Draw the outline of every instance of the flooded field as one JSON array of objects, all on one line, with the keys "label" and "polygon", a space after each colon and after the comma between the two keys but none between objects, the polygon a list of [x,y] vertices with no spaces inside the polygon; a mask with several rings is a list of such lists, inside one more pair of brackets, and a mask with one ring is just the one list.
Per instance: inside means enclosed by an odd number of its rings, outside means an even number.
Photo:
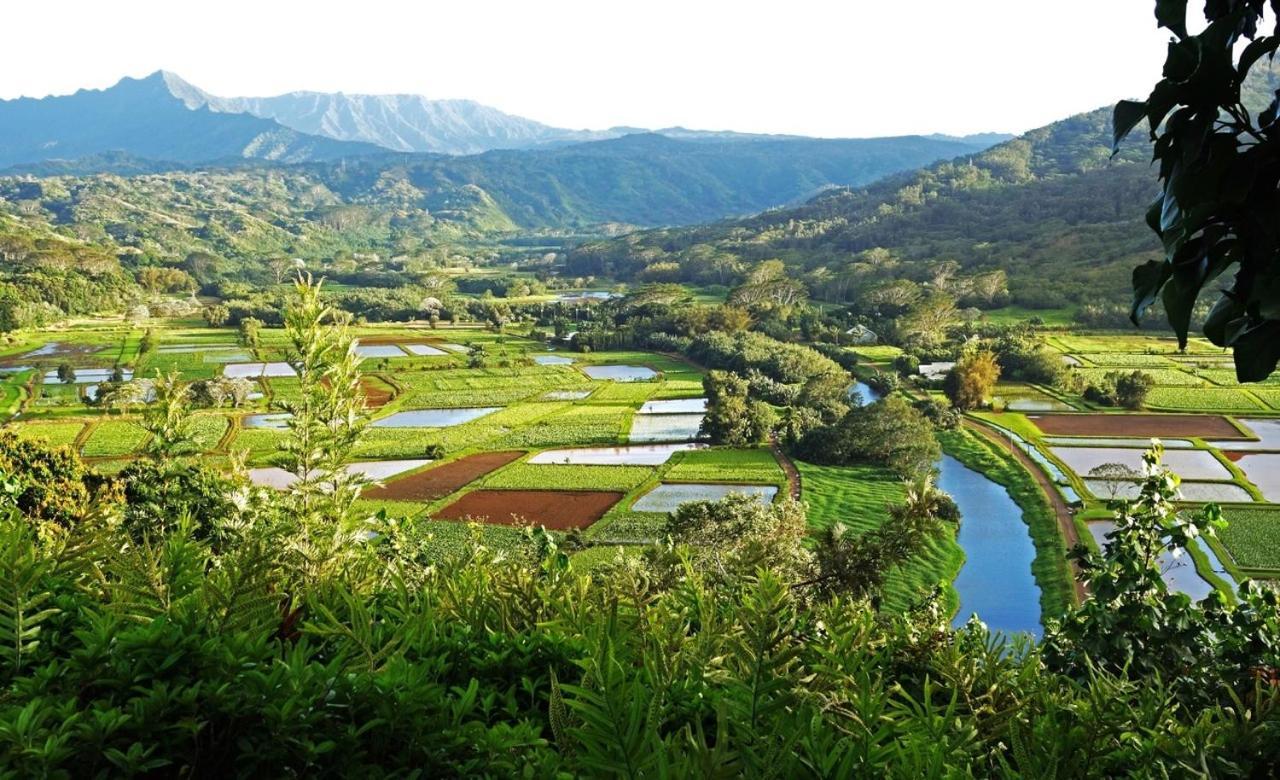
[{"label": "flooded field", "polygon": [[665,513],[675,511],[681,504],[693,501],[718,501],[732,494],[742,494],[757,497],[762,504],[771,504],[779,489],[772,485],[698,484],[672,484],[664,483],[654,488],[642,496],[633,504],[632,509],[638,512],[656,512]]},{"label": "flooded field", "polygon": [[466,423],[497,411],[501,407],[478,407],[476,408],[439,409],[425,409],[404,411],[373,421],[370,425],[374,427],[401,428],[437,428],[454,426]]}]

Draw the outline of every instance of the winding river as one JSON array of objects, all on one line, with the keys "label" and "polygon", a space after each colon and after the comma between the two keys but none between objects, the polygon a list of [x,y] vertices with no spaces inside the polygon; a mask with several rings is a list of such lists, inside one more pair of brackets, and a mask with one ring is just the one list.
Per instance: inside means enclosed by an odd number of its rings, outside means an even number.
[{"label": "winding river", "polygon": [[954,583],[961,604],[952,625],[961,626],[975,613],[994,632],[1009,634],[1023,632],[1039,637],[1041,633],[1040,591],[1031,570],[1036,551],[1021,510],[1003,486],[945,454],[940,463],[939,487],[952,496],[962,514],[957,541],[965,552],[965,561]]}]

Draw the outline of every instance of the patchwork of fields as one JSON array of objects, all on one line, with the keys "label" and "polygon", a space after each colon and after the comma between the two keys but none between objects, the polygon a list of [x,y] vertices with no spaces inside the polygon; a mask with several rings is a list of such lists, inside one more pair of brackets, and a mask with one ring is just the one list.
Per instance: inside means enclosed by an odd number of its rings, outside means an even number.
[{"label": "patchwork of fields", "polygon": [[1107,501],[1135,497],[1142,452],[1158,437],[1166,444],[1165,462],[1183,477],[1182,498],[1190,505],[1213,502],[1223,505],[1230,527],[1197,553],[1197,570],[1221,578],[1280,578],[1280,468],[1280,377],[1249,385],[1237,384],[1230,356],[1202,339],[1192,339],[1184,353],[1170,337],[1121,334],[1053,333],[1045,339],[1085,379],[1100,377],[1111,371],[1143,371],[1156,382],[1142,413],[1103,408],[1045,387],[1016,386],[998,391],[1006,394],[1037,393],[1055,403],[1020,408],[1008,403],[1000,413],[980,413],[975,416],[994,426],[1040,462],[1066,500],[1080,507],[1082,539],[1102,538],[1091,525],[1106,516]]},{"label": "patchwork of fields", "polygon": [[[373,421],[353,456],[354,467],[387,476],[367,490],[360,506],[432,523],[441,544],[459,544],[476,532],[494,544],[513,537],[512,523],[538,520],[606,545],[625,545],[657,539],[668,511],[682,501],[746,491],[767,502],[788,494],[787,477],[769,450],[712,448],[694,444],[703,408],[700,369],[669,356],[633,351],[577,353],[478,328],[398,327],[360,328],[367,408]],[[1168,462],[1186,476],[1182,494],[1188,502],[1221,501],[1234,524],[1197,557],[1197,570],[1223,564],[1229,576],[1280,576],[1280,428],[1280,379],[1246,387],[1236,384],[1228,358],[1205,342],[1195,340],[1184,354],[1167,338],[1058,332],[1046,339],[1086,379],[1118,370],[1142,370],[1157,380],[1144,415],[1099,408],[1051,388],[1005,382],[997,388],[998,411],[977,414],[1032,454],[1068,502],[1078,505],[1081,538],[1095,538],[1087,519],[1100,515],[1108,500],[1132,495],[1131,476],[1152,436],[1169,439]],[[104,472],[114,472],[146,451],[149,436],[136,422],[139,408],[106,411],[94,402],[94,387],[111,377],[176,372],[191,381],[224,376],[246,376],[254,388],[240,407],[201,411],[190,419],[194,448],[218,465],[243,452],[263,484],[288,484],[276,468],[287,427],[283,411],[299,392],[280,331],[264,330],[259,347],[241,346],[233,331],[191,322],[161,326],[147,339],[139,328],[99,323],[31,336],[0,350],[0,390],[18,436],[73,448]],[[903,491],[898,480],[875,468],[825,469],[800,463],[801,483],[815,529],[838,520],[865,531]],[[918,586],[958,567],[954,542],[932,550],[900,580],[890,598],[905,601]],[[862,359],[883,367],[899,352],[892,347],[858,347]],[[62,365],[73,367],[76,382],[56,381]],[[462,520],[484,520],[482,531],[468,530]]]},{"label": "patchwork of fields", "polygon": [[[752,492],[768,498],[785,494],[786,477],[769,450],[737,450],[694,445],[703,408],[701,369],[664,355],[627,351],[582,354],[550,350],[540,342],[475,328],[360,328],[358,350],[364,358],[366,406],[372,419],[350,469],[382,478],[366,490],[360,505],[435,524],[448,544],[464,538],[448,521],[482,520],[486,539],[510,539],[510,525],[535,521],[563,531],[574,527],[599,540],[625,543],[656,540],[669,510],[682,499],[713,498],[728,492]],[[279,468],[281,445],[288,434],[286,409],[300,390],[279,331],[264,330],[258,348],[240,345],[233,331],[189,323],[157,330],[145,345],[142,331],[125,327],[60,332],[13,345],[0,354],[0,386],[15,399],[12,426],[20,436],[74,449],[105,473],[115,471],[146,452],[149,435],[136,423],[140,408],[104,409],[83,392],[83,385],[55,381],[63,362],[98,381],[109,380],[117,368],[144,378],[175,371],[189,382],[225,376],[251,380],[254,390],[240,407],[201,411],[189,420],[194,449],[211,462],[226,462],[233,453],[244,453],[256,483],[279,490],[293,479]],[[561,458],[560,452],[587,454]]]}]

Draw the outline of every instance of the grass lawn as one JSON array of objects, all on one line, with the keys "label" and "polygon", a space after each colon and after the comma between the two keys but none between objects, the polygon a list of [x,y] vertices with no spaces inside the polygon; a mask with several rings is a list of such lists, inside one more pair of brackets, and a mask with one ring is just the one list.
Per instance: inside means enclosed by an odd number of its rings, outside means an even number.
[{"label": "grass lawn", "polygon": [[48,423],[35,423],[18,426],[15,431],[20,438],[43,442],[52,446],[69,446],[74,443],[84,426],[83,422],[50,422]]},{"label": "grass lawn", "polygon": [[1262,508],[1232,506],[1224,509],[1224,515],[1229,525],[1218,533],[1219,539],[1237,565],[1244,569],[1280,570],[1280,507]]},{"label": "grass lawn", "polygon": [[[886,506],[902,501],[905,487],[900,479],[886,469],[872,466],[827,467],[796,461],[802,484],[802,497],[809,505],[809,525],[815,530],[825,529],[839,522],[860,533],[875,529],[888,517]],[[925,596],[936,586],[942,585],[945,607],[953,613],[958,607],[958,597],[951,584],[963,563],[963,553],[953,535],[942,535],[930,541],[920,554],[890,574],[885,587],[884,606],[891,610],[905,610]]]},{"label": "grass lawn", "polygon": [[716,448],[677,453],[672,459],[670,467],[664,475],[664,480],[671,482],[732,482],[762,484],[784,484],[785,476],[771,452],[766,449],[754,449],[748,450]]},{"label": "grass lawn", "polygon": [[108,420],[96,424],[85,441],[82,452],[85,457],[109,457],[126,455],[134,452],[146,441],[148,434],[136,423],[125,420]]}]

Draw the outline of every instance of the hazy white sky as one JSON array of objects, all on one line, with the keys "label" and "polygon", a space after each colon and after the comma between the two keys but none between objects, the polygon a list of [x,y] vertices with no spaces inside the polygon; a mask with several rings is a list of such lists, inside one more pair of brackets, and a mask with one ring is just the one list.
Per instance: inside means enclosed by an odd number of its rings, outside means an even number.
[{"label": "hazy white sky", "polygon": [[1144,97],[1159,75],[1166,36],[1154,28],[1152,0],[646,0],[500,0],[309,2],[270,0],[46,0],[5,4],[0,52],[0,98],[68,93],[167,68],[209,92],[225,96],[267,95],[296,90],[423,94],[435,98],[468,98],[553,125],[580,128],[672,126],[845,137],[937,132],[1021,131],[1128,96]]}]

